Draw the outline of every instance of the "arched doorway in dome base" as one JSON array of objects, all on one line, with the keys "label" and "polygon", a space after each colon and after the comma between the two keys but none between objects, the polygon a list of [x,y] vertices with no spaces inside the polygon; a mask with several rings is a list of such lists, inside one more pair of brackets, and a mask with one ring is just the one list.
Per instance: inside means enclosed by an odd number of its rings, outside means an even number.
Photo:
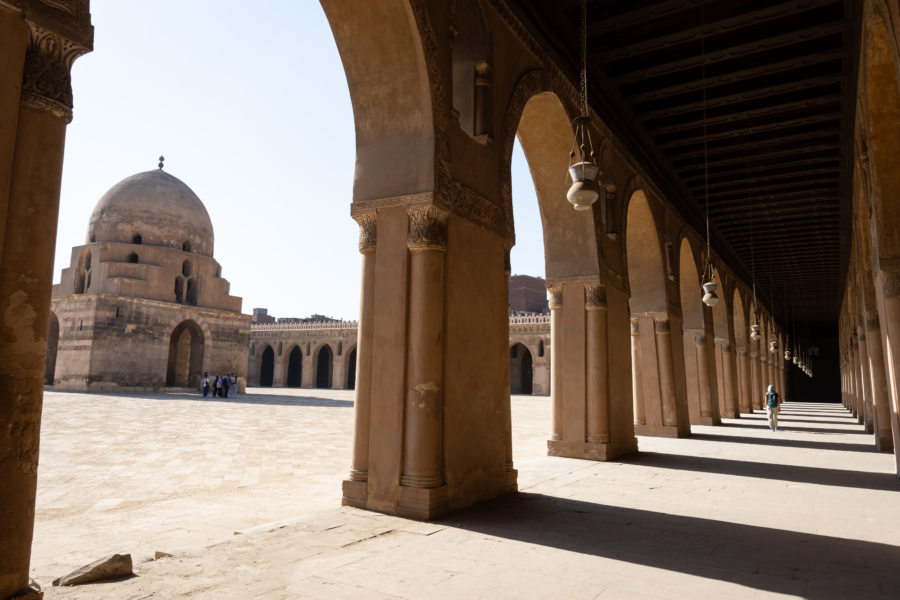
[{"label": "arched doorway in dome base", "polygon": [[204,335],[202,330],[196,322],[189,320],[181,323],[174,329],[170,337],[166,383],[167,387],[199,387],[202,375],[204,343]]},{"label": "arched doorway in dome base", "polygon": [[50,312],[47,340],[47,351],[45,363],[45,372],[44,381],[45,385],[54,385],[56,364],[60,333],[60,325],[57,316],[52,312]]}]

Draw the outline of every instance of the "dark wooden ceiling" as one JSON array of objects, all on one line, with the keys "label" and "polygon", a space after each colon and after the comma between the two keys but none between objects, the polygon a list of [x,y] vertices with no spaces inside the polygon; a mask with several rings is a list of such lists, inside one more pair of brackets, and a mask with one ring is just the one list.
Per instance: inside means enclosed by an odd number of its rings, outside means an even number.
[{"label": "dark wooden ceiling", "polygon": [[[706,208],[706,169],[708,173],[708,207],[715,249],[739,275],[750,281],[754,273],[760,293],[783,323],[785,310],[811,325],[837,322],[849,248],[852,139],[861,10],[856,0],[587,0],[589,95],[591,106],[620,137],[690,223],[704,232]],[[581,0],[509,0],[511,6],[571,77],[578,76]]]}]

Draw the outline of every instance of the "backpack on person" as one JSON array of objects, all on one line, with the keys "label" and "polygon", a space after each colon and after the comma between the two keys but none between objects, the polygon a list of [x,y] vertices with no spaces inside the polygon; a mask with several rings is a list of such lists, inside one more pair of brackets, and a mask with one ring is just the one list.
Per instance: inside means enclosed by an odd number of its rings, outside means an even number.
[{"label": "backpack on person", "polygon": [[772,408],[776,408],[778,405],[778,394],[775,392],[767,392],[767,407]]}]

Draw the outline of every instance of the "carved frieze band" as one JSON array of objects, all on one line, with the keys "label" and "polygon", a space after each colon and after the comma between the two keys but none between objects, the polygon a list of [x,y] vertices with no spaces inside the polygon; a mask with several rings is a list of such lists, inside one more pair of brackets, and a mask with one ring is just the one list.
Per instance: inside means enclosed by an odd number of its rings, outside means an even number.
[{"label": "carved frieze band", "polygon": [[88,49],[63,37],[59,34],[29,22],[29,38],[24,67],[20,104],[51,113],[64,119],[67,123],[71,121],[73,101],[71,82],[71,67],[76,58],[86,53]]},{"label": "carved frieze band", "polygon": [[354,217],[360,228],[359,235],[359,249],[360,253],[372,252],[376,249],[377,229],[377,225],[376,216],[373,212],[368,214],[358,215]]},{"label": "carved frieze band", "polygon": [[402,206],[407,207],[428,205],[433,203],[434,199],[433,193],[429,191],[403,195],[355,201],[351,204],[351,215],[354,219],[358,216],[373,213],[379,209]]},{"label": "carved frieze band", "polygon": [[514,241],[514,233],[512,229],[512,216],[507,210],[491,201],[486,197],[453,179],[450,183],[450,193],[446,194],[447,202],[446,208],[456,215],[476,224],[484,227],[512,242]]},{"label": "carved frieze band", "polygon": [[563,290],[562,286],[548,286],[549,298],[549,306],[550,310],[562,308],[563,294]]},{"label": "carved frieze band", "polygon": [[585,310],[605,310],[607,307],[606,292],[605,286],[601,285],[587,285],[585,288]]},{"label": "carved frieze band", "polygon": [[432,205],[433,206],[415,207],[408,210],[409,224],[407,239],[407,245],[409,249],[414,251],[429,250],[445,250],[447,242],[447,223],[449,214],[445,211]]}]

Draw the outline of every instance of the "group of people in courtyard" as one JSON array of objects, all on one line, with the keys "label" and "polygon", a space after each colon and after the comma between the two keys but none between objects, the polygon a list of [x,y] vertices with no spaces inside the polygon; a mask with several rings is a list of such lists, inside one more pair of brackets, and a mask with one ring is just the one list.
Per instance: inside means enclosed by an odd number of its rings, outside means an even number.
[{"label": "group of people in courtyard", "polygon": [[237,397],[237,378],[233,373],[222,376],[217,373],[212,381],[207,373],[203,373],[202,388],[203,397],[207,397],[211,394],[215,397]]}]

